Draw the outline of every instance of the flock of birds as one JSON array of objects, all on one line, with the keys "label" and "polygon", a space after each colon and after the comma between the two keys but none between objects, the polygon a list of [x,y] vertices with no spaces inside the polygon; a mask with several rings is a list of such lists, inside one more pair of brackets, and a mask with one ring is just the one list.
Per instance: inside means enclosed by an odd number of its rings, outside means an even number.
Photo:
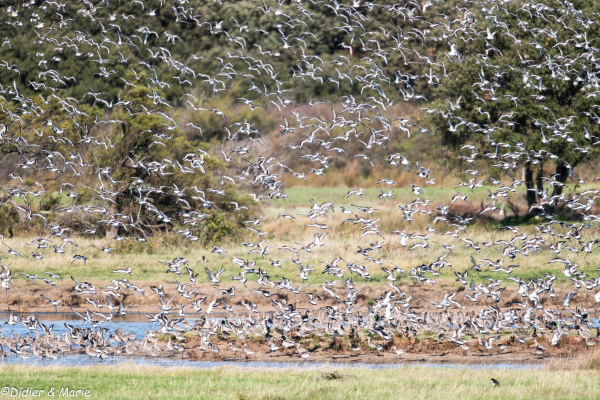
[{"label": "flock of birds", "polygon": [[[499,0],[466,2],[449,10],[452,16],[435,12],[440,2],[423,1],[389,2],[292,1],[282,12],[283,2],[264,1],[250,6],[279,22],[269,26],[253,26],[238,20],[210,20],[196,12],[191,1],[130,1],[131,13],[112,13],[119,1],[30,1],[4,8],[14,35],[33,28],[38,36],[28,51],[39,60],[37,79],[22,83],[19,67],[13,60],[10,36],[2,45],[1,73],[14,78],[14,83],[1,87],[0,140],[17,148],[22,161],[11,168],[11,182],[3,187],[21,218],[42,221],[48,237],[32,241],[31,257],[41,261],[51,252],[72,256],[71,263],[94,263],[78,250],[72,229],[31,208],[44,189],[42,183],[26,184],[42,175],[60,182],[60,192],[77,201],[83,182],[95,182],[96,196],[90,204],[64,206],[57,215],[76,213],[103,216],[84,235],[113,230],[114,241],[152,240],[139,221],[144,218],[190,241],[200,241],[197,230],[230,194],[222,188],[203,187],[153,186],[154,180],[182,174],[207,174],[207,159],[221,158],[231,171],[221,177],[221,186],[231,183],[258,202],[286,198],[283,175],[305,181],[309,175],[323,176],[339,157],[358,158],[375,169],[377,152],[386,151],[385,166],[415,174],[410,188],[416,200],[399,206],[406,228],[388,233],[380,229],[383,213],[371,206],[356,204],[366,196],[362,188],[348,191],[349,206],[312,201],[306,214],[279,214],[282,222],[294,224],[306,217],[315,237],[311,243],[270,243],[258,217],[244,222],[250,236],[258,240],[243,244],[263,259],[273,247],[288,252],[303,282],[318,273],[336,278],[316,288],[286,279],[272,280],[270,270],[256,267],[256,262],[234,254],[230,261],[241,268],[240,276],[224,277],[211,261],[205,269],[206,279],[223,294],[209,302],[196,285],[205,281],[182,256],[165,263],[166,271],[190,280],[177,285],[177,293],[166,293],[162,285],[146,288],[129,280],[137,275],[132,267],[112,271],[129,276],[102,287],[78,280],[75,267],[71,278],[75,293],[91,305],[87,310],[73,311],[88,327],[65,325],[69,332],[59,336],[37,318],[12,312],[3,327],[21,324],[33,332],[27,336],[0,335],[2,356],[54,358],[81,348],[91,357],[105,358],[118,354],[172,355],[190,350],[187,332],[196,332],[200,351],[253,355],[255,351],[294,353],[305,359],[312,355],[300,342],[312,335],[350,338],[350,350],[403,353],[407,350],[390,346],[396,334],[414,339],[424,332],[435,332],[439,341],[449,341],[465,352],[478,343],[491,354],[506,351],[507,345],[496,340],[500,331],[512,331],[517,343],[534,340],[537,355],[547,350],[536,339],[546,334],[552,347],[573,328],[589,346],[594,345],[592,316],[584,307],[572,309],[569,304],[579,291],[590,292],[600,303],[599,279],[582,272],[571,258],[588,256],[600,242],[589,234],[600,217],[592,213],[599,190],[591,188],[570,197],[534,188],[541,223],[531,233],[516,225],[501,228],[513,234],[511,239],[487,243],[466,236],[472,219],[452,213],[451,205],[468,197],[458,192],[441,205],[426,199],[427,187],[436,185],[433,170],[392,150],[404,135],[436,133],[404,117],[388,118],[386,113],[397,99],[421,104],[429,101],[415,90],[417,82],[440,86],[466,60],[477,60],[481,70],[471,88],[486,124],[458,117],[462,98],[422,110],[444,116],[451,132],[469,131],[484,135],[493,152],[485,153],[473,144],[463,145],[460,156],[463,163],[503,169],[503,181],[484,177],[475,168],[464,171],[473,178],[458,185],[465,193],[487,185],[489,197],[480,214],[499,213],[498,202],[526,183],[512,176],[526,164],[564,163],[573,183],[585,184],[568,162],[546,150],[527,150],[524,143],[494,139],[495,132],[512,125],[522,99],[502,91],[501,82],[508,73],[520,76],[524,89],[548,112],[548,119],[534,121],[542,131],[542,145],[563,145],[587,155],[600,140],[586,131],[584,142],[577,143],[568,129],[584,119],[600,124],[593,107],[578,115],[558,118],[544,105],[546,86],[568,82],[594,98],[599,92],[597,50],[586,32],[599,22],[598,15],[585,15],[566,1],[544,2]],[[194,113],[213,112],[228,123],[224,148],[192,151],[178,158],[130,157],[125,164],[136,175],[124,183],[112,177],[117,165],[103,167],[86,162],[95,152],[115,150],[126,137],[101,137],[96,132],[125,124],[110,114],[155,115],[162,121],[147,132],[129,133],[151,136],[151,148],[170,147],[176,132],[204,127],[176,120],[175,105],[160,93],[176,83],[187,90],[178,104]],[[275,107],[281,116],[277,135],[301,138],[285,146],[286,155],[307,162],[294,169],[266,153],[261,133],[245,120],[229,121],[228,110],[200,106],[195,91],[228,92],[236,84],[247,86],[247,96],[237,100],[248,108]],[[452,267],[447,255],[460,246],[476,253],[485,247],[498,249],[498,261],[472,258],[470,268],[454,272],[464,290],[428,302],[441,311],[417,310],[411,305],[412,295],[395,283],[404,275],[434,287],[442,269]],[[182,44],[178,34],[151,31],[142,21],[170,12],[173,24],[190,25],[203,34],[227,38],[231,50],[221,55],[216,71],[193,66],[204,56],[193,54],[185,60],[175,60],[170,49]],[[353,255],[336,256],[321,272],[303,263],[302,253],[327,252],[329,218],[334,211],[346,214],[365,244]],[[114,98],[91,87],[80,99],[69,97],[69,87],[79,79],[61,70],[65,57],[97,65],[97,77],[126,89],[143,88],[154,109],[119,96]],[[545,274],[524,282],[515,270],[517,259],[549,250],[557,255],[549,262],[564,264],[563,275],[574,287],[562,300],[563,310],[542,304],[544,295],[554,299],[555,274]],[[158,313],[146,314],[155,326],[142,340],[119,329],[110,331],[113,317],[128,315],[121,293],[128,291],[154,297]],[[309,52],[317,38],[310,9],[329,9],[330,28],[346,34],[338,47],[346,52],[330,60],[338,76],[324,76],[324,58]],[[319,117],[302,116],[293,92],[307,80],[340,90],[340,106]],[[395,240],[409,251],[439,244],[449,253],[428,264],[408,266],[392,254],[389,260],[377,256],[384,245]],[[516,66],[504,64],[502,52],[493,45],[501,35],[514,39],[514,46],[533,53]],[[370,281],[373,269],[385,271],[387,284],[376,287],[379,294],[366,302],[353,280]],[[139,216],[110,211],[123,191],[133,193]],[[366,30],[379,12],[403,22],[404,28]],[[284,56],[292,59],[290,82],[283,82],[270,61]],[[579,213],[581,221],[567,224],[552,213],[559,204]],[[441,57],[427,56],[422,45],[429,42],[448,42],[449,50]],[[486,54],[461,54],[459,42],[486,42]],[[48,270],[44,275],[20,274],[52,286],[64,278]],[[430,68],[423,77],[402,72],[412,59]],[[394,179],[380,179],[381,199],[393,199]],[[8,264],[0,272],[1,287],[8,292],[15,277]],[[91,102],[104,108],[106,117],[86,115],[81,105]],[[474,285],[473,273],[486,268],[499,277]],[[173,195],[178,212],[156,206],[158,197]],[[411,232],[414,218],[432,218],[426,232]],[[246,37],[254,32],[260,32],[265,43],[249,50]],[[223,243],[210,251],[225,261],[232,256]],[[136,30],[128,33],[119,25],[121,20],[139,21]],[[246,311],[241,317],[225,300],[235,298]],[[543,178],[550,187],[566,185],[557,175]],[[498,305],[515,294],[522,300],[503,310]],[[2,237],[15,264],[24,258]],[[560,33],[545,28],[548,19],[565,25]],[[48,304],[64,311],[63,300],[42,296]],[[252,300],[265,297],[272,308],[260,310]],[[228,201],[227,211],[238,212],[248,208]],[[477,312],[465,310],[482,304],[480,297],[491,301]],[[567,48],[580,54],[576,60],[562,55]],[[516,27],[503,22],[510,14],[520,22]],[[131,65],[130,54],[149,58]],[[70,125],[56,123],[55,109]],[[507,281],[516,282],[517,292],[502,285]],[[112,66],[119,63],[127,67],[120,75]],[[311,304],[306,310],[295,308],[298,301]],[[269,260],[273,268],[281,267],[283,260]],[[215,0],[212,7],[225,7],[228,3]],[[456,239],[456,245],[444,243],[444,237]],[[31,121],[45,121],[37,131]],[[250,337],[265,339],[248,346]],[[518,333],[533,329],[530,339]],[[502,108],[499,119],[490,109]],[[226,288],[231,280],[244,284]],[[101,250],[108,253],[116,249],[108,245]]]}]

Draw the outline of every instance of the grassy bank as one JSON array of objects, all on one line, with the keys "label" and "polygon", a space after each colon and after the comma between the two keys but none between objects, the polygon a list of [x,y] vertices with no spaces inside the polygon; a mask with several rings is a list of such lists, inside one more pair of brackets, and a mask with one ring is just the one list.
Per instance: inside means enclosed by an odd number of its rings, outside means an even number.
[{"label": "grassy bank", "polygon": [[[272,369],[221,368],[204,370],[183,368],[165,369],[154,367],[123,364],[118,366],[73,368],[55,367],[0,366],[2,386],[50,390],[53,386],[57,392],[62,387],[90,389],[90,398],[105,399],[155,399],[159,398],[182,399],[186,398],[203,399],[421,399],[573,399],[594,398],[600,392],[600,378],[595,370],[506,370],[406,367],[384,370],[374,370],[355,368],[338,369],[320,368],[303,370],[297,369],[276,370]],[[499,379],[500,387],[492,387],[491,378]]]},{"label": "grassy bank", "polygon": [[[372,235],[361,239],[358,226],[346,224],[341,228],[332,225],[331,229],[324,231],[313,228],[286,234],[277,234],[266,240],[266,245],[275,245],[264,258],[257,254],[247,254],[251,249],[236,243],[224,243],[220,245],[228,251],[221,257],[211,252],[211,247],[192,242],[186,242],[178,238],[157,236],[149,238],[147,243],[140,243],[131,238],[126,244],[118,244],[110,238],[97,239],[75,238],[78,248],[68,245],[65,249],[67,255],[54,254],[50,248],[42,251],[43,261],[31,257],[31,252],[36,248],[25,244],[34,238],[14,238],[7,241],[13,249],[28,257],[22,258],[4,253],[3,262],[9,263],[15,282],[31,282],[23,273],[45,276],[46,271],[58,274],[72,286],[69,276],[97,283],[105,282],[125,276],[111,273],[116,269],[130,267],[134,269],[129,279],[134,282],[151,282],[158,281],[171,282],[187,280],[187,271],[180,277],[173,274],[164,274],[167,268],[158,261],[170,261],[177,257],[187,257],[189,267],[199,274],[199,283],[206,282],[205,266],[214,271],[222,267],[225,272],[220,278],[226,286],[232,283],[229,277],[238,275],[242,269],[231,261],[234,256],[256,262],[256,267],[268,271],[271,278],[285,277],[300,286],[299,267],[289,259],[301,257],[304,265],[313,265],[313,270],[305,284],[323,284],[321,272],[325,269],[324,261],[330,262],[338,256],[351,263],[364,263],[369,267],[370,281],[355,274],[354,279],[357,284],[386,284],[386,275],[378,265],[356,252],[359,246],[366,247],[368,242],[382,240],[379,236]],[[384,233],[386,241],[382,248],[370,253],[371,257],[386,260],[409,272],[414,267],[424,263],[429,264],[445,254],[456,271],[462,272],[472,266],[470,255],[477,260],[488,259],[494,261],[503,257],[499,250],[503,245],[481,246],[480,252],[464,246],[464,242],[450,236],[437,233],[429,237],[429,249],[416,248],[411,250],[400,245],[398,235]],[[546,237],[540,252],[505,261],[505,267],[512,263],[520,266],[513,273],[526,281],[546,273],[552,273],[559,278],[555,286],[571,286],[562,273],[565,264],[548,262],[557,256],[547,246],[553,242]],[[591,255],[577,254],[564,250],[561,257],[568,258],[580,265],[578,271],[594,276],[600,262],[600,252],[595,249]],[[506,231],[474,229],[467,237],[491,243],[500,240],[510,241],[515,235]],[[294,242],[307,244],[314,240],[313,234],[329,232],[323,240],[325,246],[314,248],[311,253],[300,250],[298,254],[277,248],[286,245],[299,248]],[[478,275],[474,270],[469,276],[478,284],[486,278],[502,278],[507,274],[495,272],[488,265]],[[436,281],[444,286],[457,286],[452,268],[444,268]],[[403,274],[397,274],[398,284],[411,284],[416,281]],[[88,259],[85,266],[81,260],[70,263],[74,254],[85,255]],[[268,259],[277,260],[288,259],[279,267],[273,267]],[[101,252],[100,245],[117,247],[110,253]],[[445,250],[440,243],[456,246],[452,252]],[[280,220],[280,231],[292,223]],[[250,282],[258,279],[258,275],[247,275]],[[390,263],[383,261],[382,267],[394,269]],[[409,246],[420,241],[410,239]],[[347,269],[344,262],[340,262],[341,269]],[[580,247],[574,240],[571,246]],[[326,275],[329,280],[338,278]],[[62,243],[54,238],[54,243]],[[40,287],[45,286],[38,281]]]},{"label": "grassy bank", "polygon": [[[295,286],[312,285],[302,291],[316,294],[325,299],[330,298],[321,287],[325,278],[331,281],[340,278],[321,274],[325,267],[324,261],[330,262],[338,256],[351,263],[363,263],[367,264],[371,280],[349,273],[344,262],[340,262],[345,278],[353,277],[355,285],[364,291],[359,294],[359,304],[363,304],[366,299],[380,296],[383,291],[389,290],[385,274],[381,267],[392,269],[391,261],[408,273],[398,274],[396,283],[409,295],[413,295],[413,307],[423,307],[431,305],[426,300],[440,301],[444,295],[465,288],[456,279],[454,271],[464,272],[471,264],[470,255],[477,260],[488,259],[494,261],[501,258],[500,246],[483,246],[479,252],[463,247],[464,243],[452,237],[436,234],[430,238],[430,248],[409,250],[399,244],[396,235],[386,235],[387,240],[382,249],[372,252],[370,256],[384,260],[380,266],[356,253],[358,246],[364,247],[369,239],[356,237],[360,233],[350,232],[345,236],[332,233],[324,238],[325,246],[315,248],[311,254],[302,251],[297,255],[277,248],[297,241],[305,244],[311,242],[313,231],[298,232],[288,240],[281,240],[282,235],[266,242],[275,245],[264,259],[255,254],[247,255],[249,249],[236,243],[221,244],[228,250],[222,258],[210,252],[211,248],[192,242],[171,243],[172,238],[157,236],[149,238],[148,243],[140,243],[130,239],[128,243],[116,245],[112,253],[103,253],[99,245],[110,246],[116,244],[110,238],[96,239],[76,238],[79,247],[66,246],[67,255],[54,254],[50,249],[45,250],[43,262],[32,257],[23,258],[7,255],[4,262],[10,263],[14,278],[8,293],[0,292],[0,304],[11,305],[12,310],[48,304],[39,294],[66,301],[59,308],[65,310],[68,305],[86,304],[81,296],[75,296],[70,275],[81,281],[92,282],[98,289],[109,285],[113,279],[128,278],[132,283],[146,289],[146,297],[132,290],[121,290],[127,297],[126,304],[145,305],[157,302],[148,286],[162,284],[170,295],[175,292],[176,281],[189,282],[188,272],[184,269],[181,276],[165,273],[166,267],[158,261],[169,261],[177,257],[188,258],[188,266],[198,273],[197,296],[208,296],[209,301],[223,295],[206,280],[205,266],[215,273],[221,266],[225,272],[220,276],[221,288],[235,286],[238,294],[242,296],[231,299],[234,304],[246,297],[258,304],[271,304],[262,295],[250,292],[237,281],[232,281],[230,277],[239,275],[241,268],[230,260],[235,256],[256,262],[256,268],[268,271],[271,280],[278,283],[282,277],[291,280]],[[528,257],[520,256],[513,261],[505,260],[505,266],[515,263],[514,275],[526,281],[550,272],[559,278],[554,284],[556,298],[553,302],[546,293],[541,297],[544,304],[557,304],[572,287],[572,283],[563,274],[564,265],[560,263],[547,263],[557,255],[547,249],[548,240],[539,253],[532,253]],[[492,267],[485,266],[480,274],[471,269],[469,276],[477,284],[488,285],[490,279],[503,279],[502,286],[509,287],[500,306],[507,306],[522,299],[516,295],[517,284],[507,279],[507,273],[491,272]],[[424,284],[409,276],[412,268],[423,263],[428,264],[443,256],[454,266],[442,269],[434,285]],[[594,277],[600,261],[600,252],[596,251],[586,257],[563,250],[563,255],[581,266],[577,270]],[[511,239],[514,235],[506,231],[486,231],[476,228],[470,237],[489,242]],[[29,280],[23,273],[47,277],[46,271],[61,275],[63,281],[55,280],[57,287],[52,287],[38,280]],[[12,238],[8,243],[25,256],[35,248],[26,244],[31,238]],[[302,256],[302,262],[314,270],[303,283],[299,276],[299,267],[289,259]],[[593,291],[582,291],[573,298],[572,304],[594,305]],[[248,274],[246,287],[259,290],[258,275]],[[131,276],[111,273],[117,268],[133,267]],[[89,258],[85,266],[80,259],[71,264],[72,254],[83,254]],[[452,252],[444,249],[437,241],[457,246]],[[271,266],[269,259],[277,260],[288,259],[279,267]],[[300,306],[307,306],[308,299],[305,295],[292,299],[301,301]],[[291,294],[269,286],[269,291],[286,296]],[[460,295],[457,299],[467,306],[472,304]],[[347,223],[342,229],[351,228]],[[291,224],[286,220],[281,225]]]}]

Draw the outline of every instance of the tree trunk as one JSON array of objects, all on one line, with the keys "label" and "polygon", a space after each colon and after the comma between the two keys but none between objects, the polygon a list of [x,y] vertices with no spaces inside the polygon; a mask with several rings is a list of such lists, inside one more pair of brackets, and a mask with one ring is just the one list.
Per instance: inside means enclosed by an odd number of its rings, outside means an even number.
[{"label": "tree trunk", "polygon": [[7,228],[9,235],[8,237],[11,238],[13,238],[14,234],[13,233],[11,216],[9,211],[7,215],[8,215],[7,220]]},{"label": "tree trunk", "polygon": [[[526,164],[524,168],[524,177],[526,189],[534,189],[533,174],[530,164]],[[529,209],[536,201],[536,192],[529,190],[526,193],[526,198]]]},{"label": "tree trunk", "polygon": [[543,175],[543,164],[540,164],[537,172],[536,179],[536,186],[539,191],[543,192],[544,190],[542,177]]},{"label": "tree trunk", "polygon": [[[568,176],[568,170],[564,164],[559,162],[556,166],[556,180],[562,183],[564,183],[566,180]],[[563,186],[554,186],[553,190],[552,195],[561,195],[563,190]]]},{"label": "tree trunk", "polygon": [[[108,234],[118,235],[119,231],[119,227],[117,226],[108,225],[106,232]],[[119,211],[117,205],[113,203],[110,203],[110,208],[111,212],[113,215],[118,213]]]}]

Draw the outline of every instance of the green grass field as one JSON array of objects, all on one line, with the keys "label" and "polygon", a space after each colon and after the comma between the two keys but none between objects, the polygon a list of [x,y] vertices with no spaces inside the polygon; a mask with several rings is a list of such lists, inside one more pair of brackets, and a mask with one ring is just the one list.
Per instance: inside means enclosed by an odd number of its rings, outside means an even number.
[{"label": "green grass field", "polygon": [[[393,187],[385,184],[381,184],[362,190],[365,196],[361,199],[353,194],[348,200],[346,196],[348,191],[359,187],[348,187],[344,186],[317,188],[308,186],[287,188],[283,191],[290,198],[281,200],[275,200],[271,203],[276,207],[295,206],[302,206],[311,207],[310,201],[311,197],[318,203],[331,202],[338,206],[352,203],[362,205],[366,203],[366,205],[387,204],[391,203],[395,205],[405,204],[419,198],[406,186],[397,185]],[[478,204],[482,202],[489,202],[487,198],[489,194],[488,190],[495,191],[498,187],[492,185],[476,188],[472,191],[466,187],[441,186],[440,184],[432,186],[423,185],[424,191],[422,198],[431,200],[435,204],[448,204],[455,193],[464,193],[467,197],[467,202]],[[566,184],[563,190],[566,195],[577,192],[582,192],[588,189],[600,189],[600,184],[594,183],[585,187],[580,185]],[[381,193],[380,189],[392,192],[394,196],[393,200],[386,199],[378,201],[377,196]],[[526,192],[524,185],[519,185],[512,196],[522,197]]]},{"label": "green grass field", "polygon": [[[79,368],[53,367],[0,366],[0,387],[43,389],[47,394],[51,387],[55,387],[55,397],[59,395],[61,388],[90,390],[90,398],[97,399],[263,399],[448,399],[586,399],[597,398],[600,388],[600,378],[596,370],[495,370],[487,369],[404,367],[381,370],[354,368],[265,369],[226,367],[211,369],[167,368],[123,364],[116,366],[96,366]],[[491,377],[500,381],[500,387],[492,387]]]},{"label": "green grass field", "polygon": [[[234,256],[256,262],[256,268],[267,270],[272,278],[285,277],[300,285],[299,267],[291,261],[285,261],[280,268],[271,266],[269,259],[277,260],[301,257],[304,265],[312,265],[313,271],[304,284],[322,284],[321,276],[330,279],[340,279],[330,275],[322,275],[325,265],[323,261],[330,262],[338,256],[351,263],[362,262],[369,266],[371,282],[354,274],[355,283],[383,284],[387,282],[381,267],[392,269],[392,265],[384,261],[380,266],[356,253],[358,246],[366,247],[367,242],[381,240],[378,236],[362,238],[347,223],[338,235],[333,227],[324,240],[325,246],[313,249],[312,253],[301,251],[297,255],[287,250],[278,250],[279,246],[288,245],[298,248],[293,242],[310,243],[313,235],[319,229],[311,228],[295,233],[277,234],[267,239],[267,245],[276,245],[264,259],[258,254],[247,254],[250,249],[235,243],[225,243],[221,244],[228,252],[221,257],[210,252],[211,247],[194,242],[185,242],[178,240],[175,246],[172,239],[156,236],[148,239],[148,243],[139,243],[132,239],[128,243],[119,245],[109,238],[99,239],[74,238],[79,247],[65,246],[66,255],[54,254],[51,249],[44,250],[44,260],[33,259],[30,254],[36,247],[25,245],[31,238],[12,239],[8,242],[13,249],[30,257],[22,258],[7,254],[3,258],[3,264],[9,263],[16,281],[27,280],[21,273],[36,274],[42,276],[45,271],[56,273],[67,279],[72,276],[79,280],[106,281],[123,277],[112,273],[114,269],[133,267],[135,272],[129,277],[131,281],[162,281],[171,282],[187,280],[187,276],[165,274],[166,267],[158,261],[170,261],[176,257],[188,258],[188,266],[200,274],[199,283],[205,280],[204,267],[215,271],[222,266],[226,272],[221,276],[223,284],[231,283],[230,276],[237,276],[242,269],[231,261]],[[452,237],[435,234],[429,238],[430,248],[409,250],[399,244],[397,235],[387,234],[384,248],[370,253],[373,258],[390,261],[406,271],[407,275],[397,274],[398,283],[415,283],[414,279],[408,277],[412,268],[424,263],[428,264],[447,254],[447,259],[454,266],[442,269],[436,281],[443,286],[452,286],[456,278],[452,270],[462,272],[472,265],[470,258],[471,254],[476,260],[488,259],[495,261],[502,258],[498,245],[489,247],[483,246],[480,251],[463,247],[464,243]],[[572,285],[562,274],[565,265],[558,263],[547,264],[557,255],[546,248],[552,241],[546,241],[541,252],[527,256],[517,256],[515,260],[506,259],[503,265],[516,264],[513,274],[527,280],[549,272],[559,277],[556,286]],[[565,250],[560,257],[567,258],[580,265],[578,270],[594,277],[600,262],[600,252],[596,248],[591,255],[576,254]],[[495,230],[474,229],[468,236],[488,242],[511,239],[513,234]],[[500,278],[508,276],[504,273],[490,271],[492,267],[486,266],[480,274],[472,270],[468,278],[473,278],[477,284],[487,278]],[[81,260],[70,263],[74,254],[83,254],[89,258],[85,266]],[[435,242],[451,244],[457,246],[451,253]],[[100,245],[117,247],[108,255],[100,250]],[[258,276],[248,275],[249,281],[257,280]],[[344,262],[337,264],[346,270]],[[281,224],[291,224],[286,219]],[[203,255],[209,262],[201,261]],[[274,229],[284,230],[285,226]]]}]

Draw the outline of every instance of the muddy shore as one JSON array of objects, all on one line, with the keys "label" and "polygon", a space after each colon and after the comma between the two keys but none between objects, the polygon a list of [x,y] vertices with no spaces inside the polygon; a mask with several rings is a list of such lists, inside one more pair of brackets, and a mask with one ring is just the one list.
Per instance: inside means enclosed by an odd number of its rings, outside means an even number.
[{"label": "muddy shore", "polygon": [[[102,287],[111,283],[106,281],[90,282],[97,287],[96,295],[78,295],[71,280],[58,282],[56,286],[29,283],[29,281],[19,280],[14,283],[9,291],[0,291],[0,312],[11,310],[22,313],[35,312],[71,312],[70,308],[79,311],[94,308],[85,300],[86,296],[92,299],[98,298],[106,305],[106,294],[102,294]],[[319,295],[322,299],[316,306],[309,304],[306,294],[294,295],[269,287],[263,288],[273,293],[269,299],[248,290],[241,284],[232,284],[236,289],[236,296],[224,295],[211,284],[196,284],[199,289],[191,299],[207,298],[201,305],[204,310],[213,299],[221,299],[234,308],[235,312],[244,313],[248,311],[241,303],[242,300],[256,304],[256,309],[260,312],[271,312],[275,309],[271,299],[296,304],[297,309],[318,309],[324,306],[337,306],[343,308],[343,304],[334,302],[331,297],[318,285],[314,285],[302,291]],[[452,311],[477,312],[482,308],[488,309],[487,305],[495,305],[502,309],[517,307],[514,303],[523,302],[522,298],[515,293],[511,296],[506,296],[497,304],[482,296],[476,305],[459,294],[455,297],[465,308],[459,309],[456,305],[449,309],[440,310],[433,306],[430,300],[441,300],[445,294],[457,292],[455,288],[441,288],[416,285],[399,285],[400,290],[412,297],[411,308],[416,311],[430,310],[434,312]],[[145,290],[144,295],[133,290],[125,289],[119,291],[120,297],[110,296],[113,303],[117,305],[119,301],[131,306],[126,310],[128,314],[158,313],[159,298],[149,287],[162,284],[167,295],[175,298],[171,304],[175,313],[179,304],[184,304],[192,302],[178,295],[176,284],[163,282],[143,281],[136,283]],[[391,290],[387,284],[356,285],[356,289],[364,289],[356,298],[356,305],[362,305],[358,312],[366,312],[365,303]],[[569,290],[568,288],[555,288],[556,295],[554,300],[547,296],[542,296],[540,304],[546,307],[563,309],[561,300]],[[571,300],[571,307],[584,305],[589,308],[596,305],[593,296],[583,294]],[[63,301],[56,310],[41,295]],[[218,304],[214,312],[220,313],[225,311]],[[188,308],[188,313],[192,316],[194,312]],[[347,289],[338,287],[340,293]]]}]

